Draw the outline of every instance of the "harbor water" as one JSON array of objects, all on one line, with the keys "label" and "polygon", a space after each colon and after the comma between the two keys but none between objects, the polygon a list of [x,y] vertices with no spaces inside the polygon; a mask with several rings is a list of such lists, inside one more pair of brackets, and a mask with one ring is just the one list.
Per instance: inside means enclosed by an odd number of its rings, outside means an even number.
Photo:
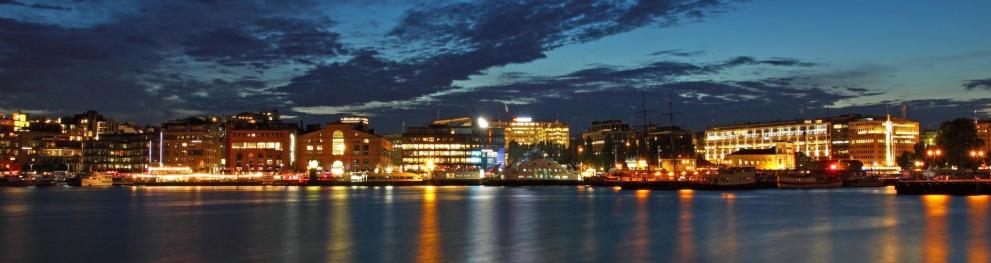
[{"label": "harbor water", "polygon": [[821,190],[679,191],[622,190],[606,187],[564,186],[528,187],[488,187],[484,186],[348,187],[255,186],[251,187],[212,187],[0,188],[0,262],[520,262],[991,262],[991,196],[896,195],[893,188],[848,188]]}]

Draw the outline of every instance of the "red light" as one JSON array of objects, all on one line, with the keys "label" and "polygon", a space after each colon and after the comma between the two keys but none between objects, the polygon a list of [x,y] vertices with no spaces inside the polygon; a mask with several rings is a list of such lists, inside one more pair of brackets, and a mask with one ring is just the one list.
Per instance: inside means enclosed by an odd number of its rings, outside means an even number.
[{"label": "red light", "polygon": [[835,164],[831,164],[829,167],[829,169],[834,171],[837,170],[837,165]]}]

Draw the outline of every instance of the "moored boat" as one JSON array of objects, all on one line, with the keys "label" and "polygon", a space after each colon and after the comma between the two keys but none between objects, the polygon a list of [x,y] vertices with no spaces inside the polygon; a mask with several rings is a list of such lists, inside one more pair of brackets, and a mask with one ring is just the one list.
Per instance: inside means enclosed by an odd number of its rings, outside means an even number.
[{"label": "moored boat", "polygon": [[843,186],[844,181],[842,178],[836,177],[828,178],[830,177],[802,176],[795,176],[783,175],[778,177],[777,182],[778,188],[785,189],[799,189],[822,188],[838,188]]},{"label": "moored boat", "polygon": [[113,179],[112,175],[104,173],[94,173],[87,176],[81,177],[81,186],[88,187],[94,187],[113,186]]}]

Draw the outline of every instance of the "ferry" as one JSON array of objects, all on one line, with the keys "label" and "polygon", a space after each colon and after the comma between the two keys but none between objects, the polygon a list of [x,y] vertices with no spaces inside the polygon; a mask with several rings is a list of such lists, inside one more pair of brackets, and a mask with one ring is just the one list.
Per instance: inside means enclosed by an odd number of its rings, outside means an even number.
[{"label": "ferry", "polygon": [[502,179],[507,180],[581,180],[580,174],[576,171],[566,168],[552,159],[536,159],[524,162],[514,166],[508,167],[504,173]]},{"label": "ferry", "polygon": [[93,173],[93,174],[86,176],[81,177],[81,186],[88,187],[96,187],[113,186],[113,178],[111,174],[103,173]]}]

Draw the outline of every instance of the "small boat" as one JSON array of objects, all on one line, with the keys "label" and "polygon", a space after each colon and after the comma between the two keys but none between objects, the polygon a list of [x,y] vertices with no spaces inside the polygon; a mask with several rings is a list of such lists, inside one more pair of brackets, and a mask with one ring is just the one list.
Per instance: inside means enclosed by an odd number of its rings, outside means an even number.
[{"label": "small boat", "polygon": [[95,173],[81,178],[81,186],[88,187],[94,186],[98,187],[107,186],[113,186],[113,179],[112,175],[104,173]]},{"label": "small boat", "polygon": [[887,182],[878,176],[858,176],[856,177],[852,177],[844,181],[844,187],[882,187],[886,186]]},{"label": "small boat", "polygon": [[844,180],[841,178],[825,178],[813,176],[792,176],[782,175],[784,176],[779,176],[777,182],[778,188],[785,189],[798,189],[821,188],[838,188],[843,186]]}]

